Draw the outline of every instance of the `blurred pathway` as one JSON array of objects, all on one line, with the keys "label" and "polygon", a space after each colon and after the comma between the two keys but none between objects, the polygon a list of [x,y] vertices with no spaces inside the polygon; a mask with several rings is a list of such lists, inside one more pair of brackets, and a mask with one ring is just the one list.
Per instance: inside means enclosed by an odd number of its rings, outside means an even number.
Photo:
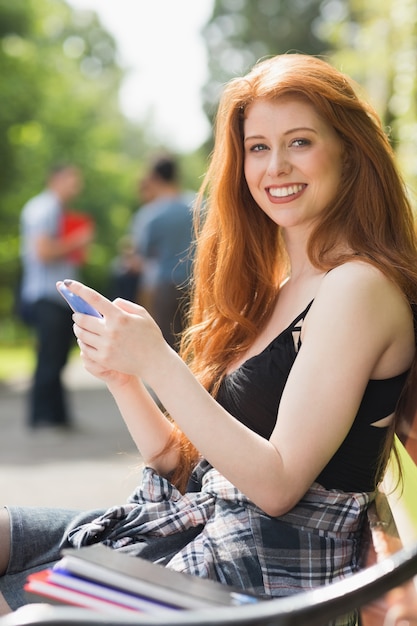
[{"label": "blurred pathway", "polygon": [[76,426],[75,431],[67,433],[46,429],[33,431],[27,428],[25,422],[25,408],[28,380],[16,380],[0,387],[0,504],[59,506],[81,508],[105,507],[124,502],[140,478],[140,468],[141,460],[111,395],[101,383],[84,371],[79,360],[73,359],[64,373],[74,411]]}]

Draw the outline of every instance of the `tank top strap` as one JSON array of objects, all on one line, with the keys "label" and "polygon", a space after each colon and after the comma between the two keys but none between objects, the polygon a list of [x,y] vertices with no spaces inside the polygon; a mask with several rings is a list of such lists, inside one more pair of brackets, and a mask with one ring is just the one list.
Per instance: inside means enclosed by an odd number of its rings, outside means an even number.
[{"label": "tank top strap", "polygon": [[294,329],[298,327],[299,323],[304,320],[305,317],[309,311],[314,301],[314,299],[310,301],[310,302],[307,306],[294,320],[291,325]]},{"label": "tank top strap", "polygon": [[294,345],[297,354],[301,346],[301,333],[303,322],[311,307],[314,301],[314,298],[301,313],[297,316],[293,322],[290,327],[291,328]]}]

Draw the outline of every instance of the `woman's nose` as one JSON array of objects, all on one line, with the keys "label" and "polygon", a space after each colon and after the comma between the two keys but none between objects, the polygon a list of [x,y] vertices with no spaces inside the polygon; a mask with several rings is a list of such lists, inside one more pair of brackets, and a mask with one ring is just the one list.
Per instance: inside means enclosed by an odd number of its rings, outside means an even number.
[{"label": "woman's nose", "polygon": [[268,165],[268,174],[271,176],[276,176],[290,172],[291,166],[287,154],[285,150],[278,150],[271,153],[270,159]]}]

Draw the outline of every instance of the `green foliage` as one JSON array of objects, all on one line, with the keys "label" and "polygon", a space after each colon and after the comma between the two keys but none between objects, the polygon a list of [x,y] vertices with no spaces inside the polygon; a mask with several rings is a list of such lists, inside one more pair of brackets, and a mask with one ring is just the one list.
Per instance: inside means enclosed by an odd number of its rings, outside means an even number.
[{"label": "green foliage", "polygon": [[[128,122],[120,112],[118,105],[118,93],[123,74],[116,61],[117,50],[114,39],[101,25],[96,14],[90,11],[75,11],[62,0],[0,0],[0,74],[1,78],[0,125],[0,316],[6,329],[6,319],[13,314],[14,295],[20,271],[19,248],[19,216],[24,203],[43,188],[46,174],[51,165],[58,162],[74,162],[82,169],[84,177],[84,189],[73,208],[90,213],[96,224],[96,237],[83,278],[92,286],[106,290],[109,264],[116,253],[118,239],[128,230],[132,214],[138,203],[136,183],[150,153],[158,147],[148,141],[145,130]],[[199,158],[190,160],[186,182],[195,188],[190,173],[197,175]]]},{"label": "green foliage", "polygon": [[[2,191],[0,198],[0,261],[1,265],[0,294],[0,316],[10,312],[13,300],[13,284],[17,279],[19,271],[18,228],[20,211],[27,199],[42,189],[47,169],[53,162],[70,161],[78,163],[85,173],[87,192],[79,203],[96,218],[97,205],[92,201],[99,189],[102,195],[107,189],[106,210],[119,201],[123,178],[117,170],[120,157],[120,139],[127,130],[125,122],[117,110],[117,93],[122,74],[115,61],[116,49],[113,39],[99,24],[94,13],[81,18],[61,0],[25,0],[11,3],[1,0],[0,7],[1,37],[0,42],[0,71],[2,78],[2,97],[0,101],[0,184]],[[97,155],[107,152],[114,157],[112,171],[100,172],[97,167]],[[99,235],[106,231],[106,219],[100,219]],[[129,176],[129,168],[124,167],[125,176]],[[95,188],[89,185],[90,179],[95,181]],[[112,179],[118,182],[113,187]]]},{"label": "green foliage", "polygon": [[410,191],[411,200],[416,204],[417,166],[416,152],[417,146],[417,3],[413,0],[344,0],[342,19],[333,19],[328,21],[322,34],[330,40],[335,50],[332,56],[333,63],[351,76],[360,84],[380,116],[396,152],[399,165]]},{"label": "green foliage", "polygon": [[243,74],[258,60],[266,56],[295,51],[311,54],[321,54],[329,49],[329,41],[324,42],[317,34],[321,16],[320,8],[323,0],[257,0],[215,0],[213,13],[203,32],[208,51],[210,77],[204,89],[205,107],[209,117],[213,117],[223,84],[234,76]]},{"label": "green foliage", "polygon": [[3,382],[9,382],[15,379],[30,377],[32,374],[34,366],[34,353],[33,348],[29,344],[16,346],[17,345],[0,345],[0,384]]}]

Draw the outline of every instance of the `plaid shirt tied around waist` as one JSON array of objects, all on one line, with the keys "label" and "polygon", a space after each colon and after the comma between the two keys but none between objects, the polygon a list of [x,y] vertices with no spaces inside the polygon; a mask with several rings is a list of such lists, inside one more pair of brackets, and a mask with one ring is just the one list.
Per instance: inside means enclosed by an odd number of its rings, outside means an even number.
[{"label": "plaid shirt tied around waist", "polygon": [[358,550],[362,525],[372,494],[364,493],[348,493],[325,489],[315,482],[296,506],[283,516],[269,517],[248,499],[216,470],[203,462],[201,490],[183,495],[167,480],[148,467],[144,469],[142,483],[133,493],[126,504],[108,509],[104,514],[69,531],[68,540],[75,548],[100,542],[113,548],[160,562],[175,570],[215,580],[266,596],[284,596],[326,584],[349,575],[358,569]]}]

